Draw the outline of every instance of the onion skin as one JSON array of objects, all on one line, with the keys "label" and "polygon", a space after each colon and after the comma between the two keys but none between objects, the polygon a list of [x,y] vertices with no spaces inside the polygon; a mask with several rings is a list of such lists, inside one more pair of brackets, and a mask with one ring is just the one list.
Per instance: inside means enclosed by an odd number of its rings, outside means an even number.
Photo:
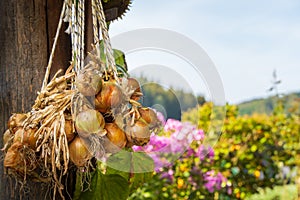
[{"label": "onion skin", "polygon": [[36,143],[38,139],[39,138],[34,136],[36,131],[37,131],[37,128],[29,128],[25,130],[23,129],[25,128],[20,128],[15,132],[14,137],[13,143],[19,142],[23,144],[24,145],[28,145],[31,149],[35,149],[36,147]]},{"label": "onion skin", "polygon": [[65,123],[65,132],[67,139],[68,142],[70,142],[74,139],[75,135],[75,134],[72,121],[70,120],[66,120]]},{"label": "onion skin", "polygon": [[95,110],[91,109],[87,109],[81,112],[76,116],[75,125],[76,130],[80,136],[87,137],[91,134],[96,134],[102,136],[106,134],[105,129],[104,131],[105,121],[101,113]]},{"label": "onion skin", "polygon": [[[28,150],[21,142],[17,141],[12,144],[12,145],[8,150],[5,156],[4,161],[4,167],[9,168],[19,173],[24,174],[25,172],[32,171],[36,168],[36,161],[32,158],[27,156],[29,156],[30,155],[25,155],[25,152],[28,153]],[[26,163],[26,167],[25,165]]]},{"label": "onion skin", "polygon": [[14,114],[9,118],[7,126],[8,126],[8,129],[13,130],[16,128],[21,127],[23,123],[27,118],[27,115],[23,113],[16,113]]},{"label": "onion skin", "polygon": [[132,145],[143,146],[147,144],[150,140],[150,137],[151,133],[149,128],[147,124],[144,122],[140,120],[137,120],[133,126],[129,125],[128,124],[125,130],[125,131],[128,142],[129,143],[128,146]]},{"label": "onion skin", "polygon": [[85,144],[83,140],[78,136],[76,136],[73,141],[69,144],[69,149],[70,159],[76,166],[81,167],[85,166],[87,163],[92,157],[92,156]]},{"label": "onion skin", "polygon": [[3,143],[4,145],[7,144],[9,140],[13,137],[13,133],[8,129],[4,132],[3,137]]},{"label": "onion skin", "polygon": [[76,77],[75,84],[80,93],[84,95],[85,96],[93,96],[100,92],[100,91],[102,87],[102,80],[101,76],[97,73],[97,69],[96,71],[92,70],[83,70],[83,72],[79,73],[80,74]]},{"label": "onion skin", "polygon": [[135,92],[141,93],[141,88],[139,83],[136,79],[132,78],[128,78],[128,83],[127,87],[128,87],[132,90],[134,90],[134,92],[130,98],[133,100],[137,101],[139,100],[141,95],[134,94],[137,93]]},{"label": "onion skin", "polygon": [[17,169],[15,168],[20,167],[25,163],[23,163],[22,156],[20,154],[20,149],[22,148],[23,144],[21,142],[17,141],[13,143],[13,144],[8,150],[5,156],[4,163],[4,167],[9,168]]},{"label": "onion skin", "polygon": [[122,149],[123,148],[125,147],[127,141],[126,136],[123,130],[115,123],[106,123],[105,128],[107,131],[107,135],[106,135],[110,142],[114,145]]},{"label": "onion skin", "polygon": [[107,112],[112,108],[118,107],[122,102],[123,100],[123,94],[121,89],[115,82],[111,81],[106,81],[108,82],[104,82],[102,89],[96,96],[95,101],[95,108],[102,113],[106,113]]}]

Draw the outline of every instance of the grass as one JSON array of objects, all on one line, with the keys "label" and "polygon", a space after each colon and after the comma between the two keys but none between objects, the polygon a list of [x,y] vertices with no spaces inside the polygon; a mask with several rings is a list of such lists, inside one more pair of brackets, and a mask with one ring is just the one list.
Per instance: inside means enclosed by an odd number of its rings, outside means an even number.
[{"label": "grass", "polygon": [[277,186],[272,189],[261,190],[259,194],[252,195],[251,197],[246,200],[293,200],[297,199],[297,189],[296,185],[286,185],[284,186]]}]

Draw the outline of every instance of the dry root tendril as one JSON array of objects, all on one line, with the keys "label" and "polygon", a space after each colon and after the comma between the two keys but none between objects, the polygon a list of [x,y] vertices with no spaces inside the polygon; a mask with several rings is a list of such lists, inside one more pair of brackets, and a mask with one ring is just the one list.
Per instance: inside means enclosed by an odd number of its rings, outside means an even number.
[{"label": "dry root tendril", "polygon": [[17,179],[23,189],[25,188],[27,180],[46,183],[53,186],[53,200],[57,192],[64,199],[63,191],[64,187],[62,183],[62,177],[67,174],[69,166],[69,153],[67,137],[65,131],[65,119],[71,109],[71,100],[75,92],[68,83],[72,82],[75,75],[75,72],[68,72],[64,75],[58,77],[61,72],[61,70],[56,73],[54,77],[45,88],[45,89],[39,92],[31,111],[26,115],[28,116],[20,126],[25,130],[30,128],[35,129],[34,137],[37,138],[36,144],[36,148],[30,147],[25,144],[26,138],[25,131],[22,134],[19,146],[15,147],[17,145],[14,139],[14,133],[2,149],[5,154],[5,165],[7,174]]}]

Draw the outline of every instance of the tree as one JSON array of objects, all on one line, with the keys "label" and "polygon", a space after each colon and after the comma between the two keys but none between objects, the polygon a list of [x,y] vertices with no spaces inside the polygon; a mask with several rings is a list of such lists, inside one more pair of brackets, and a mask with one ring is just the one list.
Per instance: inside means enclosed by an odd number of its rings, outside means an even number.
[{"label": "tree", "polygon": [[[28,112],[33,104],[36,97],[36,93],[40,90],[53,40],[56,30],[62,4],[63,0],[42,0],[38,1],[18,0],[12,0],[10,1],[0,1],[0,92],[0,135],[0,145],[3,146],[2,135],[7,126],[6,123],[11,114],[17,112]],[[3,163],[0,164],[0,199],[19,199],[21,195],[26,199],[44,199],[47,194],[49,195],[48,188],[40,184],[32,183],[28,183],[31,192],[26,194],[20,194],[18,188],[14,188],[14,181],[7,179],[4,175]],[[70,41],[69,36],[61,32],[58,44],[53,65],[52,73],[54,73],[60,68],[64,69],[69,66],[70,54]]]}]

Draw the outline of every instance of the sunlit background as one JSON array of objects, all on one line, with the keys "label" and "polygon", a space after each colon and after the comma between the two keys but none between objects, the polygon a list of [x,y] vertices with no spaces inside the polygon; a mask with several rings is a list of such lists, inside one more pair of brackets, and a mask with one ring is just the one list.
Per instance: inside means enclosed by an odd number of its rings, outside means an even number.
[{"label": "sunlit background", "polygon": [[[149,1],[135,0],[132,5],[131,9],[121,21],[114,22],[110,27],[110,32],[112,37],[124,32],[142,28],[161,28],[175,31],[188,37],[200,45],[207,53],[214,62],[223,82],[226,98],[229,103],[237,103],[255,98],[264,97],[275,94],[266,90],[272,85],[272,71],[276,70],[277,76],[282,82],[278,87],[280,93],[286,93],[300,91],[300,81],[299,77],[300,71],[300,13],[300,1],[294,0],[239,1],[235,0],[223,1],[209,0],[189,0],[185,1],[177,0],[168,1],[154,0]],[[167,65],[179,71],[187,65],[174,56],[159,52],[140,52],[126,56],[130,71],[142,65],[157,64]],[[192,85],[194,92],[208,96],[207,89],[200,79]],[[162,73],[149,76],[155,81],[163,81]],[[176,88],[183,87],[178,83],[170,82],[169,84]],[[182,72],[184,77],[190,77],[189,72]]]}]

